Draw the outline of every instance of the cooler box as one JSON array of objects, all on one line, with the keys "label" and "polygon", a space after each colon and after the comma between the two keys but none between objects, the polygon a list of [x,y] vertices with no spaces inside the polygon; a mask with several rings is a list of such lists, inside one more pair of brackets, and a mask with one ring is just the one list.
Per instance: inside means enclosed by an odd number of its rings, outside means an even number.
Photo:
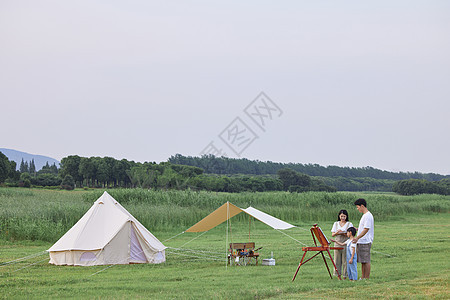
[{"label": "cooler box", "polygon": [[269,259],[263,259],[262,264],[262,265],[269,266],[274,266],[275,264],[275,259],[271,258]]}]

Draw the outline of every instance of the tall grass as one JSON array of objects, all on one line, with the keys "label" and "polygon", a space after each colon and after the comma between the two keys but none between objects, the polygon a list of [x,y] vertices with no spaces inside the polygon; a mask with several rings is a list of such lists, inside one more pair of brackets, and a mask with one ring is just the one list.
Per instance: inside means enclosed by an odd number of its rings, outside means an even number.
[{"label": "tall grass", "polygon": [[[181,231],[191,226],[224,203],[228,201],[242,208],[252,206],[281,219],[299,225],[325,221],[335,221],[339,209],[348,209],[350,220],[355,221],[361,217],[352,204],[360,196],[367,200],[369,209],[378,221],[409,214],[427,214],[450,211],[450,196],[431,195],[403,196],[380,194],[310,192],[301,194],[284,192],[242,193],[222,193],[199,191],[158,191],[138,189],[118,189],[107,191],[118,201],[148,229],[160,231],[177,229]],[[99,190],[91,191],[68,191],[30,190],[11,188],[0,188],[0,237],[16,240],[32,240],[55,241],[73,226],[103,192]],[[239,222],[248,219],[243,213],[233,218]]]},{"label": "tall grass", "polygon": [[89,209],[90,205],[82,200],[82,193],[78,192],[70,193],[63,191],[28,190],[9,188],[0,188],[0,235],[12,239],[25,240],[37,240],[52,241],[61,236],[72,226],[77,222],[81,215]]}]

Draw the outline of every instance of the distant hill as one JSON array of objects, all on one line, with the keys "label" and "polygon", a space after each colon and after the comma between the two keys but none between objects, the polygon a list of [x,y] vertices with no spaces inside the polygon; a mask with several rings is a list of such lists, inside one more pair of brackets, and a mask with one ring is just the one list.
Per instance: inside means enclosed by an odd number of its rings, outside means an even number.
[{"label": "distant hill", "polygon": [[58,168],[60,163],[59,161],[53,158],[45,156],[40,155],[36,155],[23,152],[11,149],[4,148],[0,148],[0,152],[1,152],[6,156],[7,156],[10,161],[15,161],[17,166],[16,167],[17,171],[19,169],[22,159],[26,162],[30,163],[34,158],[34,160],[35,166],[37,171],[41,170],[43,166],[45,166],[48,161],[48,165],[53,165],[54,162]]}]

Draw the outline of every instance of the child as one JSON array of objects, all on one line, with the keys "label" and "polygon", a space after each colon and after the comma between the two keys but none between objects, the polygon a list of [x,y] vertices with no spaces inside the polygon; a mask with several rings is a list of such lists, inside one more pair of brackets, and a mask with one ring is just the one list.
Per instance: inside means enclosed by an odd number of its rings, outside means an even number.
[{"label": "child", "polygon": [[339,242],[335,240],[331,240],[334,242],[338,244],[338,245],[345,246],[347,247],[346,251],[347,265],[348,278],[351,280],[357,280],[357,261],[356,248],[357,244],[356,243],[352,243],[353,238],[356,236],[356,229],[353,227],[349,227],[347,230],[347,236],[349,239],[344,243]]}]

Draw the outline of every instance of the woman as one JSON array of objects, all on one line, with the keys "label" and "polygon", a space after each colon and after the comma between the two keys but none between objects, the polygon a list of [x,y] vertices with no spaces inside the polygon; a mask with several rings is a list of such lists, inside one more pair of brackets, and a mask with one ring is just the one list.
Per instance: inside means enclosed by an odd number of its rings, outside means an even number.
[{"label": "woman", "polygon": [[[349,227],[353,227],[353,223],[349,222],[348,213],[346,210],[340,210],[338,214],[338,221],[334,223],[331,231],[332,233],[332,237],[335,237],[335,240],[343,244],[348,239],[347,234],[347,230]],[[345,247],[341,250],[334,250],[334,259],[337,269],[344,279],[348,277],[347,270],[346,255],[346,251]],[[333,272],[334,276],[337,276],[336,271]],[[340,246],[335,243],[336,248]],[[341,272],[342,269],[342,274]]]}]

